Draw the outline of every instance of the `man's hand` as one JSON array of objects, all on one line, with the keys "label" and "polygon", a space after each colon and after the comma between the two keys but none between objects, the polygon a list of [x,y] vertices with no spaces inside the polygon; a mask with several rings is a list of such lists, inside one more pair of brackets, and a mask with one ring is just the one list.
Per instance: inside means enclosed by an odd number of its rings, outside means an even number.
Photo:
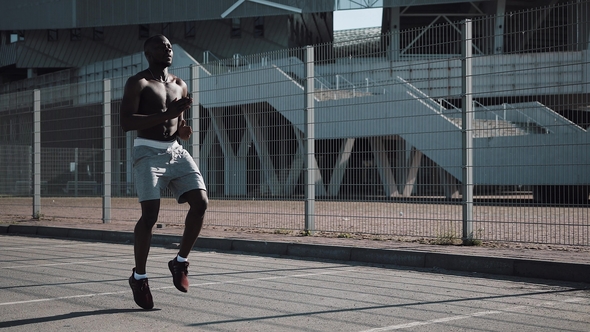
[{"label": "man's hand", "polygon": [[188,110],[189,110],[192,104],[192,98],[187,97],[185,98],[177,99],[177,98],[170,102],[168,106],[167,107],[166,113],[167,113],[170,119],[178,117],[183,113]]},{"label": "man's hand", "polygon": [[186,122],[184,119],[179,122],[179,123],[177,131],[177,135],[183,140],[188,140],[193,132],[191,127],[190,126],[186,126]]}]

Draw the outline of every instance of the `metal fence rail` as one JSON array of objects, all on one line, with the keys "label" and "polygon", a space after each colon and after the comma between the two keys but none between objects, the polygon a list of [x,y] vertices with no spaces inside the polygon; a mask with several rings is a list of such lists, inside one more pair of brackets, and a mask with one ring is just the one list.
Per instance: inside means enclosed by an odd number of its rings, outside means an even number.
[{"label": "metal fence rail", "polygon": [[[227,59],[208,58],[207,63],[170,70],[186,81],[196,102],[186,118],[196,131],[190,141],[182,142],[198,162],[207,184],[211,202],[205,225],[278,231],[298,231],[369,234],[391,238],[446,238],[590,246],[590,166],[588,105],[590,68],[588,41],[590,26],[587,16],[588,0],[507,15],[441,24],[364,39]],[[134,222],[139,218],[131,161],[132,133],[124,133],[119,126],[119,110],[125,76],[99,81],[88,81],[0,95],[0,218],[10,220],[30,217],[116,220]],[[187,207],[175,203],[165,191],[160,222],[182,224]],[[472,39],[463,30],[471,28]]]}]

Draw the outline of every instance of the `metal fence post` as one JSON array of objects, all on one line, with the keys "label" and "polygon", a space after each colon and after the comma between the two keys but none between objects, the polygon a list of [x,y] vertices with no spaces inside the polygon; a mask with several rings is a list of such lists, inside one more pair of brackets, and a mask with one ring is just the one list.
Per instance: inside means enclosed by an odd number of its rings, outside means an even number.
[{"label": "metal fence post", "polygon": [[111,82],[108,78],[103,81],[103,197],[103,223],[109,223],[111,220],[111,200],[112,178],[112,170],[111,153],[112,149],[111,119]]},{"label": "metal fence post", "polygon": [[36,88],[33,92],[33,169],[33,218],[40,218],[41,214],[41,97],[40,90]]},{"label": "metal fence post", "polygon": [[304,90],[305,101],[304,105],[305,109],[305,172],[305,231],[310,232],[314,232],[315,208],[315,172],[314,168],[315,148],[315,136],[314,93],[314,48],[308,45],[305,50],[305,92]]},{"label": "metal fence post", "polygon": [[472,21],[468,18],[463,25],[462,33],[463,39],[462,46],[462,178],[462,210],[463,214],[462,219],[463,223],[462,232],[462,238],[464,242],[473,240],[473,163],[473,138],[472,134],[473,118],[472,85]]},{"label": "metal fence post", "polygon": [[201,168],[200,161],[200,105],[199,84],[200,66],[192,64],[190,67],[190,92],[193,99],[193,103],[191,107],[191,126],[193,130],[190,140],[191,152],[190,150],[192,156],[199,168]]}]

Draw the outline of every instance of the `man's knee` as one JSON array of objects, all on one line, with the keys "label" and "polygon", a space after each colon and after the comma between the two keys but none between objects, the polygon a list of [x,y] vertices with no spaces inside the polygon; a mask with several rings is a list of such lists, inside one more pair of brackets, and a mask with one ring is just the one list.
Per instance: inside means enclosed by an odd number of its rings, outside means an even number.
[{"label": "man's knee", "polygon": [[185,194],[187,201],[190,206],[190,208],[198,211],[204,214],[207,209],[209,201],[205,190],[194,190],[186,193]]},{"label": "man's knee", "polygon": [[151,231],[158,219],[159,209],[159,200],[153,200],[151,201],[147,201],[141,202],[142,215],[138,223],[142,225],[146,229]]},{"label": "man's knee", "polygon": [[204,214],[208,207],[208,200],[205,196],[205,198],[198,199],[191,204],[191,209],[194,209],[198,211],[199,213]]},{"label": "man's knee", "polygon": [[156,223],[157,221],[157,215],[155,216],[147,215],[142,215],[138,222],[138,226],[139,225],[145,229],[151,231]]}]

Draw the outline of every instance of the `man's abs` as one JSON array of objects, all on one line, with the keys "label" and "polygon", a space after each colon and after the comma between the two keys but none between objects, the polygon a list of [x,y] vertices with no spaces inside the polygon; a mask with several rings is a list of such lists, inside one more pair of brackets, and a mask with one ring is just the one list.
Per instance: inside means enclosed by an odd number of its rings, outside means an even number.
[{"label": "man's abs", "polygon": [[138,137],[152,140],[161,141],[172,141],[176,139],[176,125],[172,126],[168,126],[164,124],[147,129],[143,130],[138,130]]}]

